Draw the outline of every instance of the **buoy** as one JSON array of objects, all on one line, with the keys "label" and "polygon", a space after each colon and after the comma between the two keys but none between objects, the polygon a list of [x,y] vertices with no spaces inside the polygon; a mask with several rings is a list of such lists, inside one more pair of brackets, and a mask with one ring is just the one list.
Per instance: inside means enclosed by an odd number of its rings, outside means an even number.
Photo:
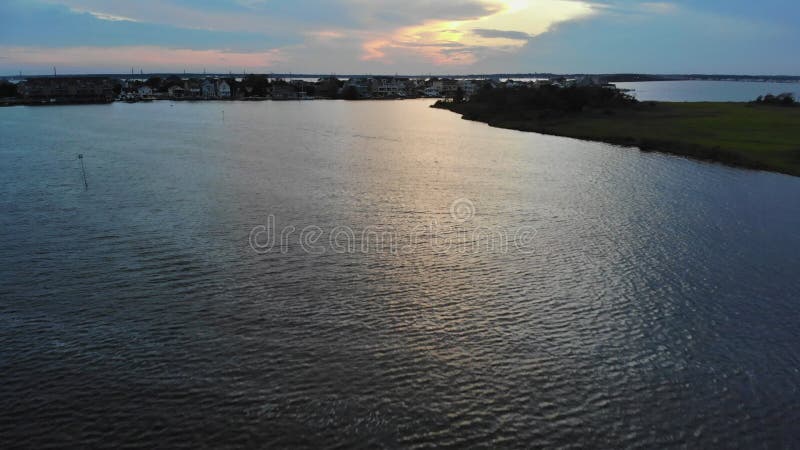
[{"label": "buoy", "polygon": [[85,167],[82,154],[78,154],[78,159],[80,160],[81,164],[83,178],[85,189],[86,190],[88,190],[88,185],[85,171]]}]

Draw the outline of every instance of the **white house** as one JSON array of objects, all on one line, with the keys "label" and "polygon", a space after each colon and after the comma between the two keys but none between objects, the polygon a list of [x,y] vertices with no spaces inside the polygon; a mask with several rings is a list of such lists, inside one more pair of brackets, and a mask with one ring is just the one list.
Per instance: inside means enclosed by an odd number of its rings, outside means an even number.
[{"label": "white house", "polygon": [[426,97],[433,97],[431,98],[441,97],[440,93],[436,88],[431,86],[424,89],[423,94]]},{"label": "white house", "polygon": [[379,97],[390,97],[405,96],[405,85],[403,81],[390,77],[381,77],[371,79],[371,90],[373,94]]},{"label": "white house", "polygon": [[153,90],[150,86],[144,85],[140,86],[137,90],[139,96],[143,97],[148,96],[152,96],[153,94]]},{"label": "white house", "polygon": [[227,98],[231,97],[231,88],[229,84],[224,80],[219,80],[216,87],[217,95],[222,98]]}]

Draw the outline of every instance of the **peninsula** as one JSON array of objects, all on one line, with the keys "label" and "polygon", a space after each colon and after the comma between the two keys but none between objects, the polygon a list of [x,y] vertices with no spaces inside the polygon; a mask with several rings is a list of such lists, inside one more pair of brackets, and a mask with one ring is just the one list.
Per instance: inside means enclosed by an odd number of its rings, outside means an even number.
[{"label": "peninsula", "polygon": [[487,123],[491,126],[602,142],[639,148],[644,151],[657,151],[747,168],[765,170],[800,176],[800,109],[791,95],[768,96],[749,103],[715,103],[639,102],[611,86],[557,87],[548,85],[535,88],[530,87],[483,89],[468,99],[456,98],[439,101],[433,106],[461,114],[464,119]]}]

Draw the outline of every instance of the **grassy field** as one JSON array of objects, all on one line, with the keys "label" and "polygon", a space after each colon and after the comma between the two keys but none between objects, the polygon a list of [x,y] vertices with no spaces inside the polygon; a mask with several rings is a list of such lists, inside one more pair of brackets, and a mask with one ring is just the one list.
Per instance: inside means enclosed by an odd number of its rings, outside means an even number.
[{"label": "grassy field", "polygon": [[592,111],[553,117],[536,110],[509,113],[491,111],[483,104],[462,104],[444,103],[437,106],[462,114],[465,119],[485,122],[493,126],[639,147],[647,151],[660,151],[750,168],[775,171],[800,176],[800,108],[758,105],[743,103],[685,103],[644,102],[632,108]]}]

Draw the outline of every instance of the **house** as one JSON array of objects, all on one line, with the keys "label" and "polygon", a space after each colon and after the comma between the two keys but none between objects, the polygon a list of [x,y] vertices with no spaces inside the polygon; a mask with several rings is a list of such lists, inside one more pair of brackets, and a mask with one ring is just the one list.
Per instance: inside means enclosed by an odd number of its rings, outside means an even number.
[{"label": "house", "polygon": [[141,85],[143,86],[138,87],[137,92],[140,97],[152,96],[153,94],[153,89],[149,86],[145,85]]},{"label": "house", "polygon": [[406,96],[419,96],[419,80],[415,79],[407,78],[398,79],[402,85],[402,90],[405,92]]},{"label": "house", "polygon": [[440,93],[444,96],[454,96],[459,87],[459,85],[457,81],[453,79],[440,79],[441,85]]},{"label": "house", "polygon": [[29,79],[19,85],[18,89],[21,96],[28,101],[58,103],[101,103],[114,101],[114,82],[111,78],[99,77],[43,77]]},{"label": "house", "polygon": [[220,80],[216,83],[216,87],[217,95],[221,98],[230,98],[232,94],[230,84],[224,80]]},{"label": "house", "polygon": [[272,88],[272,98],[275,100],[293,100],[298,98],[297,92],[294,87],[288,84],[275,84]]},{"label": "house", "polygon": [[201,93],[204,98],[213,98],[217,97],[217,84],[215,80],[211,79],[205,79],[201,85]]},{"label": "house", "polygon": [[583,87],[592,86],[598,86],[602,84],[600,77],[596,76],[583,76],[575,80],[575,85]]},{"label": "house", "polygon": [[336,77],[331,76],[329,77],[324,77],[317,80],[315,91],[315,95],[319,97],[329,98],[333,98],[337,95],[341,88],[342,82]]},{"label": "house", "polygon": [[298,94],[298,98],[312,98],[316,91],[316,86],[314,82],[310,82],[305,80],[292,80],[288,83],[293,86],[295,90]]},{"label": "house", "polygon": [[373,95],[377,97],[405,97],[405,86],[402,81],[394,77],[377,77],[370,80],[370,90]]},{"label": "house", "polygon": [[197,82],[191,81],[193,82],[187,82],[186,85],[186,92],[188,93],[188,97],[195,98],[197,98],[201,96],[201,91],[200,84]]},{"label": "house", "polygon": [[478,87],[477,83],[473,80],[459,80],[457,84],[459,88],[461,88],[465,98],[468,99],[477,91]]},{"label": "house", "polygon": [[187,90],[183,87],[178,85],[174,85],[169,87],[167,91],[170,98],[183,98],[187,96]]},{"label": "house", "polygon": [[347,89],[348,87],[352,87],[357,91],[359,98],[369,98],[371,94],[370,78],[351,78],[346,81],[344,85],[344,89]]},{"label": "house", "polygon": [[436,98],[441,97],[440,93],[436,88],[431,86],[424,89],[423,94],[426,97]]}]

